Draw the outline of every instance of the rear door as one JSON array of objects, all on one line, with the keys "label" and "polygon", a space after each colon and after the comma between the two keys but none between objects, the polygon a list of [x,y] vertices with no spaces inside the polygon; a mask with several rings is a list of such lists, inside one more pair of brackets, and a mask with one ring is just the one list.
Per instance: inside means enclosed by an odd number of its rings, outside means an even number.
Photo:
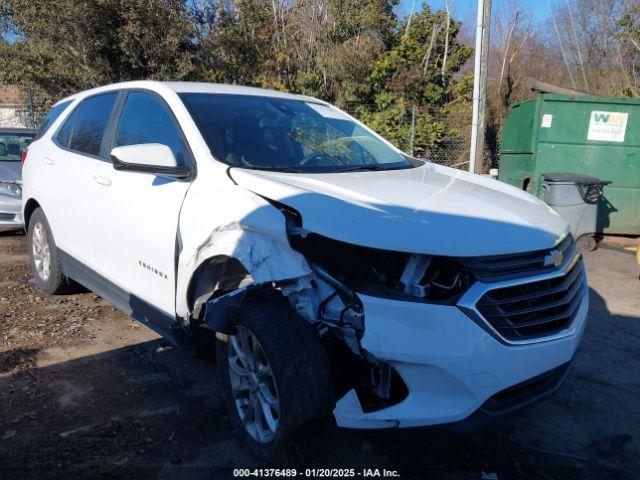
[{"label": "rear door", "polygon": [[[111,163],[99,163],[94,171],[94,176],[102,181],[92,227],[96,235],[96,248],[100,257],[99,272],[112,282],[124,289],[129,295],[129,305],[133,311],[146,308],[149,304],[170,317],[175,318],[175,274],[178,243],[177,232],[180,209],[190,181],[144,173],[114,170]],[[193,160],[185,138],[170,108],[158,94],[150,91],[133,90],[124,93],[114,124],[110,147],[150,143],[159,143],[169,146],[180,165],[191,165]]]},{"label": "rear door", "polygon": [[103,144],[106,131],[115,107],[119,92],[109,92],[89,97],[80,102],[71,113],[53,138],[58,147],[39,160],[43,162],[42,174],[48,177],[47,197],[44,201],[44,209],[52,229],[58,247],[64,252],[92,269],[97,267],[94,245],[94,235],[92,225],[96,212],[95,184],[94,172],[98,166],[105,163]]}]

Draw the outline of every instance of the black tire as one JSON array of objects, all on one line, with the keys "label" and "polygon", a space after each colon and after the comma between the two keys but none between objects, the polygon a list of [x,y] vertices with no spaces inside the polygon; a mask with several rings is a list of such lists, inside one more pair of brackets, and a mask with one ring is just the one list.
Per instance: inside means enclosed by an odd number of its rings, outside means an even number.
[{"label": "black tire", "polygon": [[279,396],[280,412],[278,424],[274,438],[267,443],[257,442],[248,431],[240,417],[233,397],[229,367],[229,341],[216,340],[216,354],[229,417],[233,425],[253,452],[262,459],[278,465],[292,465],[303,461],[311,451],[318,455],[317,447],[323,435],[331,425],[330,416],[335,401],[327,353],[316,330],[293,311],[288,302],[279,292],[260,293],[245,299],[240,306],[230,308],[227,313],[232,323],[232,331],[237,331],[238,326],[245,328],[257,338],[271,368]]},{"label": "black tire", "polygon": [[[45,215],[41,208],[37,208],[31,215],[28,226],[28,244],[30,261],[33,277],[36,283],[45,293],[55,295],[69,293],[73,287],[72,281],[62,273],[59,254],[49,225]],[[38,226],[42,227],[45,233],[49,248],[50,259],[49,266],[49,275],[45,278],[39,273],[34,256],[34,231]]]}]

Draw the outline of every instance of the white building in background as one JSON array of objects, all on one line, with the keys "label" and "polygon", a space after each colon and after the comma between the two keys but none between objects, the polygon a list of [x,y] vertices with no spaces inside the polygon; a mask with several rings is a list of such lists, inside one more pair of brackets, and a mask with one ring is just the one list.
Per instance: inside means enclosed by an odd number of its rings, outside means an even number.
[{"label": "white building in background", "polygon": [[19,87],[10,85],[0,85],[0,128],[4,127],[21,128],[29,128],[30,121],[27,113],[27,109],[23,102],[24,97]]}]

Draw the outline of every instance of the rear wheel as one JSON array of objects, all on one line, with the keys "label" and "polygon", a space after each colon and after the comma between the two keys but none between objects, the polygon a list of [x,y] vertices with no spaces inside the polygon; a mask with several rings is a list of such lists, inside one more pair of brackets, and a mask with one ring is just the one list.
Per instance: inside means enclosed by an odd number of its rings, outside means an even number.
[{"label": "rear wheel", "polygon": [[29,249],[32,271],[35,282],[45,293],[52,294],[60,294],[67,293],[71,288],[71,282],[62,272],[58,251],[46,217],[42,209],[37,208],[31,216],[28,227],[28,235]]},{"label": "rear wheel", "polygon": [[315,426],[322,427],[334,403],[328,357],[317,333],[308,323],[293,312],[288,303],[279,293],[274,293],[247,298],[242,305],[229,311],[233,334],[226,336],[226,341],[217,340],[216,350],[230,419],[245,441],[255,454],[268,461],[290,463],[301,460],[309,450],[311,439],[320,435],[307,435]]}]

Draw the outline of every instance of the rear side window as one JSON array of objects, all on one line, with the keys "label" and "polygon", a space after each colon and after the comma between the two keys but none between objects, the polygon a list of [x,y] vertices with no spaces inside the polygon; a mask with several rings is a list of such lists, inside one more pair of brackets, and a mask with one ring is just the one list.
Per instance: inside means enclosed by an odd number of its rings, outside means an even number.
[{"label": "rear side window", "polygon": [[109,93],[95,96],[85,99],[75,110],[69,118],[59,133],[58,138],[61,144],[72,150],[96,156],[100,155],[101,146],[102,140],[118,95],[117,91]]},{"label": "rear side window", "polygon": [[67,148],[69,147],[69,143],[75,122],[78,115],[78,107],[69,115],[63,126],[58,133],[57,138],[59,143],[63,146]]},{"label": "rear side window", "polygon": [[187,148],[178,125],[168,106],[158,97],[150,93],[133,91],[129,93],[121,114],[115,138],[115,147],[139,144],[156,143],[168,146],[172,151],[178,164],[184,167],[187,154]]},{"label": "rear side window", "polygon": [[72,101],[67,101],[54,106],[51,108],[45,116],[42,121],[39,129],[36,135],[35,139],[41,138],[43,134],[47,131],[52,124],[66,108]]}]

